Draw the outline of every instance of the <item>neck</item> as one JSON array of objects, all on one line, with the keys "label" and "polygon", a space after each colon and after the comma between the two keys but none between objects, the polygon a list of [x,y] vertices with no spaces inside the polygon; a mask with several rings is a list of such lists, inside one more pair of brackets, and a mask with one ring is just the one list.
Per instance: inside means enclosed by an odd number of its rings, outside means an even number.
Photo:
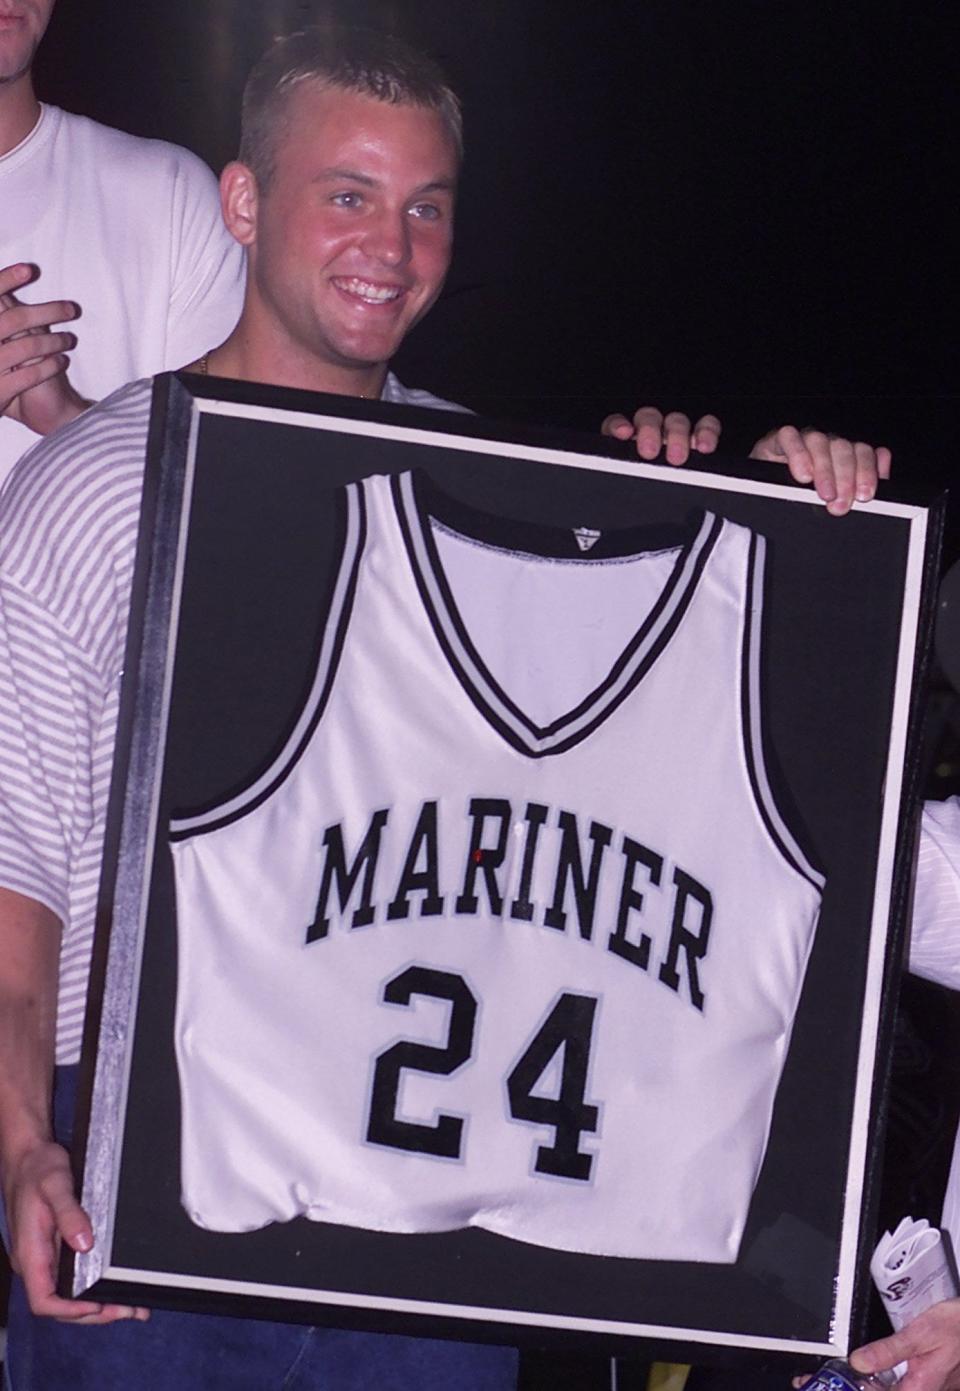
[{"label": "neck", "polygon": [[34,91],[31,75],[28,71],[20,76],[6,83],[0,83],[0,156],[4,155],[21,143],[35,126],[40,114],[40,106]]},{"label": "neck", "polygon": [[241,380],[368,399],[379,399],[387,373],[387,364],[341,365],[319,359],[296,345],[265,342],[259,334],[251,332],[242,317],[235,330],[223,344],[209,353],[207,367],[210,374]]}]

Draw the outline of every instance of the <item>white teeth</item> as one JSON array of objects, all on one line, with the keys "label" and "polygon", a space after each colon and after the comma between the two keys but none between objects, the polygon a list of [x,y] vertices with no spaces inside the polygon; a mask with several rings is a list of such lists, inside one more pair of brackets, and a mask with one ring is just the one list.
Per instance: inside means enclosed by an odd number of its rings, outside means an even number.
[{"label": "white teeth", "polygon": [[335,282],[342,289],[367,301],[377,303],[384,303],[397,299],[402,292],[401,287],[379,286],[359,279],[354,278],[347,280],[339,280]]}]

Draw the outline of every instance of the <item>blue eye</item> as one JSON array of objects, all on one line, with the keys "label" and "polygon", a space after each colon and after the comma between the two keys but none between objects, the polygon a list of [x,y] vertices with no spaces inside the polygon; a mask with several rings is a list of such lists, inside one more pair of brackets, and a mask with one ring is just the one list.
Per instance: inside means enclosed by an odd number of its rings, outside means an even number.
[{"label": "blue eye", "polygon": [[360,206],[363,197],[356,191],[343,191],[333,196],[331,201],[338,207],[351,208]]},{"label": "blue eye", "polygon": [[441,211],[436,205],[428,203],[420,203],[412,206],[410,210],[413,215],[418,218],[423,220],[432,221],[438,220],[441,216]]}]

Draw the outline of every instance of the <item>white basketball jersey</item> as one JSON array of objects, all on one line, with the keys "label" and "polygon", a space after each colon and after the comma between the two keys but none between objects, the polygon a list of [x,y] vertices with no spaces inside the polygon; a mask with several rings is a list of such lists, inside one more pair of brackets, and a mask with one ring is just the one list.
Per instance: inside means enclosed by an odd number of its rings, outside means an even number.
[{"label": "white basketball jersey", "polygon": [[608,536],[581,555],[572,533],[542,529],[544,544],[502,546],[476,516],[471,529],[425,479],[374,477],[346,488],[346,541],[312,693],[278,762],[239,797],[172,826],[180,941],[176,1039],[183,1103],[183,1205],[197,1224],[228,1232],[298,1216],[403,1234],[474,1227],[554,1248],[626,1257],[733,1262],[759,1171],[824,884],[805,859],[774,806],[761,755],[757,697],[763,538],[709,514],[686,545],[622,556]]}]

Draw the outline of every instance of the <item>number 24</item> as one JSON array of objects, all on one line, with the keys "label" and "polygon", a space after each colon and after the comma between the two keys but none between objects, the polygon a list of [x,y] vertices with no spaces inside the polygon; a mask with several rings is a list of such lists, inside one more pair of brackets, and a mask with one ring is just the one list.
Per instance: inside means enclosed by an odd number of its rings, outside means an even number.
[{"label": "number 24", "polygon": [[[514,1119],[554,1129],[553,1143],[538,1146],[534,1169],[539,1173],[586,1181],[590,1178],[594,1155],[580,1150],[580,1134],[597,1130],[599,1108],[584,1101],[597,999],[564,991],[557,1000],[506,1079],[510,1113]],[[370,1142],[402,1150],[454,1159],[461,1158],[463,1119],[442,1113],[432,1125],[398,1119],[396,1112],[401,1075],[404,1069],[448,1077],[468,1061],[473,1051],[478,1000],[461,975],[413,964],[385,984],[383,1002],[408,1007],[415,995],[449,1001],[451,1008],[447,1038],[442,1047],[402,1039],[377,1056],[374,1070],[366,1138]],[[560,1082],[555,1096],[534,1095],[534,1088],[561,1047],[564,1053]]]}]

